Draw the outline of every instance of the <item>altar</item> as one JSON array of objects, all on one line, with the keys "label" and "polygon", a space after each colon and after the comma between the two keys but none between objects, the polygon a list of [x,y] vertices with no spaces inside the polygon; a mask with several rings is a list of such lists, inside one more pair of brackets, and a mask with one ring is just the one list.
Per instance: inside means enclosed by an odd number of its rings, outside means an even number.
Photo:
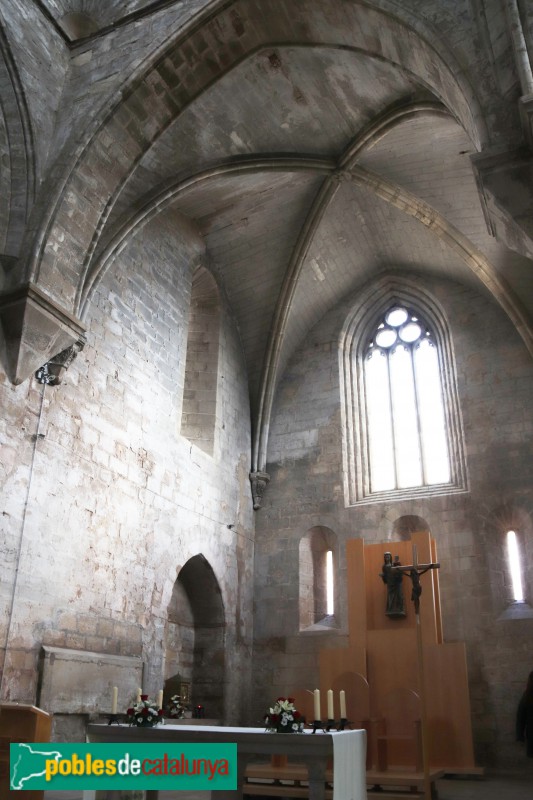
[{"label": "altar", "polygon": [[[292,734],[279,734],[267,732],[262,728],[229,727],[167,724],[151,728],[134,727],[122,725],[109,725],[93,724],[88,726],[87,741],[97,743],[192,743],[196,744],[217,743],[237,743],[237,790],[233,792],[217,791],[213,800],[241,800],[246,766],[251,758],[276,755],[287,755],[290,760],[306,765],[308,770],[309,800],[324,800],[326,767],[329,759],[333,758],[333,772],[334,800],[366,800],[366,732],[362,730]],[[105,792],[85,791],[83,795],[84,800],[111,800],[115,793]],[[157,800],[158,791],[122,793],[120,797],[140,798],[144,794],[151,800]]]}]

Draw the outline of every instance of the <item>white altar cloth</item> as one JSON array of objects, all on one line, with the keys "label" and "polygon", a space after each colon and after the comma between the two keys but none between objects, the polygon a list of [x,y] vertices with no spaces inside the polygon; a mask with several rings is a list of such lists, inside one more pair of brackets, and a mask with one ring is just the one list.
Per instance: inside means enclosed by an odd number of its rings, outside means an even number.
[{"label": "white altar cloth", "polygon": [[[287,754],[289,761],[307,764],[310,800],[324,800],[325,790],[325,775],[327,760],[333,756],[334,800],[366,800],[366,730],[313,733],[307,730],[302,734],[280,734],[267,732],[262,728],[164,724],[153,728],[141,728],[124,725],[92,725],[88,726],[87,738],[88,742],[128,743],[185,742],[198,743],[235,742],[237,746],[238,762],[238,788],[236,792],[216,791],[213,795],[214,800],[229,798],[241,799],[246,762],[253,756]],[[84,792],[84,800],[93,800],[95,792]],[[150,791],[150,798],[156,798],[157,792]],[[108,792],[107,796],[111,798],[114,793]],[[175,797],[179,800],[178,790]]]}]

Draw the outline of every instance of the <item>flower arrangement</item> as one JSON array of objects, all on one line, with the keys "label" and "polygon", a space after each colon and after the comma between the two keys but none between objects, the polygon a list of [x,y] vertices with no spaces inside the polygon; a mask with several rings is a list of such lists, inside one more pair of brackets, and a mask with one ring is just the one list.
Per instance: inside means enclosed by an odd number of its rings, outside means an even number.
[{"label": "flower arrangement", "polygon": [[158,709],[156,703],[150,700],[148,695],[141,695],[140,700],[132,707],[127,709],[127,715],[130,725],[141,727],[152,727],[158,724],[162,721],[163,713],[162,709]]},{"label": "flower arrangement", "polygon": [[290,698],[279,697],[265,716],[265,726],[268,731],[280,733],[299,733],[303,731],[304,723],[301,713],[296,710],[294,698]]},{"label": "flower arrangement", "polygon": [[166,714],[169,718],[176,719],[181,719],[185,716],[186,707],[181,701],[181,695],[173,695],[170,699],[169,703],[166,710]]}]

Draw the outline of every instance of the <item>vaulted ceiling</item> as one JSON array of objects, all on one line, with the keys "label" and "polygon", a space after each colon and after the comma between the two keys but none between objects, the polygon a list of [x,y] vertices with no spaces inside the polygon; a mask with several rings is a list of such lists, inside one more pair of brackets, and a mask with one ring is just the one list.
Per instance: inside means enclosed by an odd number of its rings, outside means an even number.
[{"label": "vaulted ceiling", "polygon": [[[490,234],[470,156],[489,147],[513,147],[521,140],[517,113],[518,80],[513,71],[510,39],[503,28],[496,55],[480,13],[472,16],[467,2],[350,2],[338,0],[243,0],[208,2],[108,2],[39,0],[44,23],[68,50],[64,98],[80,100],[56,137],[65,156],[48,165],[53,200],[37,196],[37,234],[27,252],[25,274],[71,314],[83,315],[95,283],[119,248],[153,216],[171,207],[194,222],[205,241],[210,262],[224,289],[239,325],[247,364],[256,440],[254,468],[264,467],[270,405],[287,359],[325,312],[382,272],[405,270],[450,278],[488,294],[505,309],[530,347],[533,310],[533,270],[531,260]],[[138,59],[119,51],[137,25]],[[75,197],[83,198],[83,214],[90,204],[91,225],[77,225]],[[96,80],[108,82],[89,112],[86,93]],[[58,279],[58,251],[73,271],[68,282]],[[96,60],[115,46],[115,60]],[[503,26],[500,11],[491,18],[494,26]],[[80,109],[85,109],[86,125],[79,127]]]}]

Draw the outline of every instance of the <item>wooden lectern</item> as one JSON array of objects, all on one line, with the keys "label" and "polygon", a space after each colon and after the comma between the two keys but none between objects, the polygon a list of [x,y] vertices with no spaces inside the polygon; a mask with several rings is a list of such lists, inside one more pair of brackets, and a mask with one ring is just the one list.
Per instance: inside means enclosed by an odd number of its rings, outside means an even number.
[{"label": "wooden lectern", "polygon": [[0,705],[0,799],[5,800],[35,800],[43,800],[44,792],[28,790],[22,792],[9,790],[10,768],[9,756],[11,743],[24,742],[50,742],[52,716],[46,712],[34,706],[14,704]]}]

